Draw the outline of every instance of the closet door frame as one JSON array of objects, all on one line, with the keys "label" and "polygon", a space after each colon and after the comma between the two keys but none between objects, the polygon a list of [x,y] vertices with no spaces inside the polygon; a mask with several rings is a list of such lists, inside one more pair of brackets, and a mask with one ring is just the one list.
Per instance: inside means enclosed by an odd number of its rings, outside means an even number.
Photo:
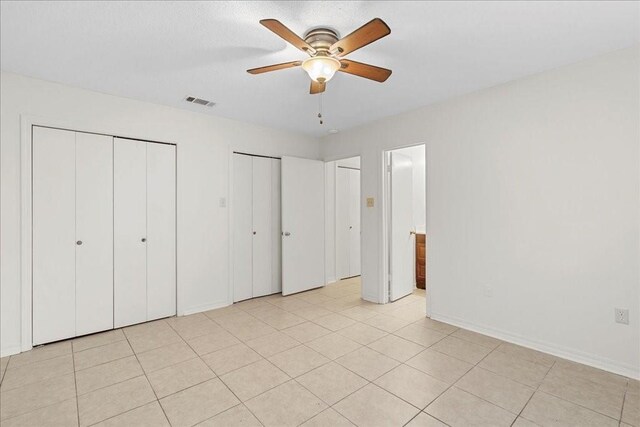
[{"label": "closet door frame", "polygon": [[[33,127],[41,127],[131,139],[135,139],[148,142],[176,145],[176,172],[178,163],[178,144],[166,141],[151,140],[141,135],[133,135],[125,131],[112,128],[87,127],[85,121],[77,120],[54,119],[25,114],[20,114],[20,150],[21,178],[20,203],[21,211],[20,240],[21,244],[20,259],[21,317],[20,345],[4,349],[3,356],[15,354],[33,349],[33,308],[32,304],[33,288],[33,247],[32,243],[33,233],[32,225],[33,215],[33,183],[32,176],[33,168],[32,161]],[[185,310],[181,307],[180,286],[176,280],[177,303],[177,315],[183,315]],[[176,251],[176,279],[178,272],[178,255]],[[178,181],[176,173],[176,201],[178,200],[177,195]],[[176,210],[176,231],[179,219]],[[178,241],[176,232],[176,250]]]}]

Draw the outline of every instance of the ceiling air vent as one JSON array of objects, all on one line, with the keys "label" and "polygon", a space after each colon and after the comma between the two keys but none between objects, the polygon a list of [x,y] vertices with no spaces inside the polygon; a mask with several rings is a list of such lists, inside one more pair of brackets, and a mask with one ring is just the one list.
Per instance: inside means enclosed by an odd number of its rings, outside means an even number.
[{"label": "ceiling air vent", "polygon": [[204,106],[211,107],[215,105],[215,103],[211,101],[209,101],[191,96],[187,96],[184,101],[191,103]]}]

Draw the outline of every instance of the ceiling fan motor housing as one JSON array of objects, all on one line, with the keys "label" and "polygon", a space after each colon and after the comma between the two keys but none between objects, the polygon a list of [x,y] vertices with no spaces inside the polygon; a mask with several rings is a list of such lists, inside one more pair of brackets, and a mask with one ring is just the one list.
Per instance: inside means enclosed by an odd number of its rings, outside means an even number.
[{"label": "ceiling fan motor housing", "polygon": [[329,55],[333,53],[329,51],[330,47],[339,40],[339,34],[334,30],[324,27],[320,27],[309,30],[305,35],[304,41],[311,45],[316,52],[316,54],[321,53],[325,55]]}]

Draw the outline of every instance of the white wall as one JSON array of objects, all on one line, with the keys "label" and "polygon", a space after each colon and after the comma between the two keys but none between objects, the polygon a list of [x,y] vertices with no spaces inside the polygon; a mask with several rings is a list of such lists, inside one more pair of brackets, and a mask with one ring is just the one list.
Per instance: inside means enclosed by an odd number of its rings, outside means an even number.
[{"label": "white wall", "polygon": [[274,156],[289,155],[319,159],[319,146],[316,140],[308,137],[225,119],[107,95],[2,72],[1,79],[2,94],[0,106],[1,136],[1,219],[0,245],[1,259],[0,292],[1,330],[0,351],[2,355],[19,351],[21,335],[20,233],[20,114],[77,124],[77,130],[91,130],[126,136],[177,143],[178,175],[178,309],[182,312],[198,311],[226,304],[230,299],[228,292],[229,269],[228,248],[228,209],[219,207],[219,198],[229,196],[229,167],[230,151],[234,150]]},{"label": "white wall", "polygon": [[398,153],[403,154],[411,158],[413,167],[413,177],[412,181],[413,185],[413,226],[417,232],[424,233],[426,226],[426,161],[425,154],[426,148],[424,144],[409,147],[393,150]]},{"label": "white wall", "polygon": [[[639,234],[640,160],[639,50],[636,46],[383,120],[324,138],[323,154],[326,161],[361,154],[362,197],[376,197],[375,208],[363,208],[363,295],[379,302],[382,294],[381,224],[382,150],[425,141],[427,145],[427,233],[429,237],[428,281],[433,317],[546,351],[631,376],[640,377],[640,311],[640,239]],[[630,326],[614,323],[614,306],[630,309]],[[491,289],[493,297],[484,296],[487,286]]]}]

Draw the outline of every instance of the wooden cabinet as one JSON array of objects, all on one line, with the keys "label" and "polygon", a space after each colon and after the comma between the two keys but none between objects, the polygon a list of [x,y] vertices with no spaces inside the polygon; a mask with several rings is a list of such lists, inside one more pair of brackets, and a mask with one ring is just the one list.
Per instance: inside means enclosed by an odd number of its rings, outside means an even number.
[{"label": "wooden cabinet", "polygon": [[415,251],[416,257],[415,263],[416,269],[416,286],[421,289],[425,289],[426,281],[426,234],[416,234],[416,247]]}]

